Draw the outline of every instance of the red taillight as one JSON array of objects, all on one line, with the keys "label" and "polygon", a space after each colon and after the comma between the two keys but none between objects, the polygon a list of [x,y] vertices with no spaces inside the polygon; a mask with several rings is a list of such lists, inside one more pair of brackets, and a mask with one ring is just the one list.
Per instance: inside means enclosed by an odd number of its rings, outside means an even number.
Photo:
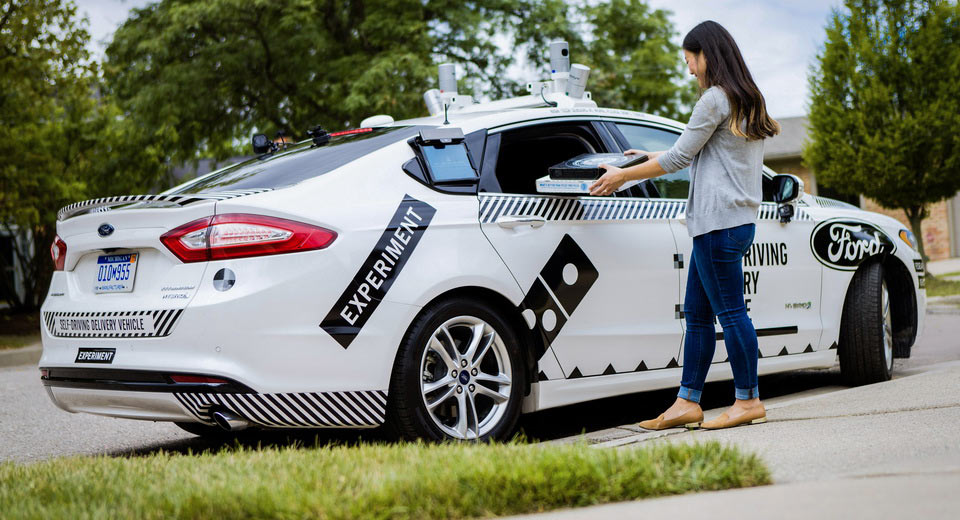
[{"label": "red taillight", "polygon": [[55,270],[60,271],[64,270],[67,247],[66,243],[58,236],[56,236],[52,244],[51,243],[50,251]]},{"label": "red taillight", "polygon": [[221,379],[211,377],[190,375],[170,375],[170,378],[176,383],[197,383],[220,384],[228,384],[228,381]]},{"label": "red taillight", "polygon": [[336,233],[330,230],[286,219],[248,214],[225,214],[196,220],[169,231],[160,237],[165,246],[185,263],[287,253],[313,250],[325,248],[337,237]]}]

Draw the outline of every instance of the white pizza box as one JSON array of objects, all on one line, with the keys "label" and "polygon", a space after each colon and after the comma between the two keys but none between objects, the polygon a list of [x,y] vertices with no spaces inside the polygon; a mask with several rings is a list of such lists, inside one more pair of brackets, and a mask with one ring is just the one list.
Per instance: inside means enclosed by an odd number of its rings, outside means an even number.
[{"label": "white pizza box", "polygon": [[[536,184],[536,189],[538,193],[566,194],[589,194],[589,187],[596,181],[592,180],[553,179],[548,175],[537,179]],[[626,182],[616,191],[622,191],[638,184],[640,182],[635,180]]]}]

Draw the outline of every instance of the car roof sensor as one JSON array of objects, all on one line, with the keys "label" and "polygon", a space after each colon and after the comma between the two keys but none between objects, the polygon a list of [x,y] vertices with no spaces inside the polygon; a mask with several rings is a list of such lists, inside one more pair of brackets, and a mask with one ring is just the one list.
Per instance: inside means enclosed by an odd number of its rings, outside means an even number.
[{"label": "car roof sensor", "polygon": [[420,140],[424,145],[442,146],[448,144],[454,144],[464,141],[465,137],[462,128],[452,127],[428,127],[420,129]]},{"label": "car roof sensor", "polygon": [[306,134],[312,139],[313,145],[319,147],[324,145],[328,143],[330,139],[329,135],[319,124],[313,128],[308,130],[307,130]]}]

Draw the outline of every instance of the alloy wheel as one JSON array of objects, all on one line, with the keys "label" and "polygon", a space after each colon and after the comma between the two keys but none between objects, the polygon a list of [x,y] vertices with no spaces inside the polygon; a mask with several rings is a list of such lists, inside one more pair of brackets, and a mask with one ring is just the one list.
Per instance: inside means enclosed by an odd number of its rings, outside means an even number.
[{"label": "alloy wheel", "polygon": [[883,345],[885,362],[888,372],[893,370],[893,333],[889,294],[886,283],[882,281],[882,291],[881,306],[883,323],[882,327],[883,333]]},{"label": "alloy wheel", "polygon": [[485,321],[473,316],[458,316],[443,323],[430,335],[422,355],[420,366],[422,375],[420,385],[422,400],[431,419],[448,437],[464,440],[478,440],[496,427],[505,414],[513,389],[512,368],[507,349],[497,331]]}]

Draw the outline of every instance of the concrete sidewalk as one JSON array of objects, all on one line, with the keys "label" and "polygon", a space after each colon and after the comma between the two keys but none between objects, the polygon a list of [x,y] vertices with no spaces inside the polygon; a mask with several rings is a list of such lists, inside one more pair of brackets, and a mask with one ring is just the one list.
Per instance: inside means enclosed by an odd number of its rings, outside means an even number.
[{"label": "concrete sidewalk", "polygon": [[[661,432],[646,432],[629,425],[615,430],[632,432],[624,435],[607,430],[608,441],[594,436],[598,448],[631,449],[648,443],[720,441],[760,455],[772,470],[775,486],[696,494],[533,515],[523,518],[549,519],[663,517],[698,514],[721,518],[838,518],[861,517],[880,518],[907,517],[956,518],[960,511],[960,402],[960,363],[952,362],[929,367],[888,382],[787,399],[769,403],[767,424],[716,431],[674,429]],[[707,411],[706,418],[716,417],[722,410]]]},{"label": "concrete sidewalk", "polygon": [[960,487],[960,473],[885,476],[853,479],[815,481],[714,492],[710,492],[607,505],[511,518],[530,520],[615,520],[639,518],[656,519],[701,518],[708,519],[755,520],[860,519],[950,519],[958,517],[956,492]]}]

